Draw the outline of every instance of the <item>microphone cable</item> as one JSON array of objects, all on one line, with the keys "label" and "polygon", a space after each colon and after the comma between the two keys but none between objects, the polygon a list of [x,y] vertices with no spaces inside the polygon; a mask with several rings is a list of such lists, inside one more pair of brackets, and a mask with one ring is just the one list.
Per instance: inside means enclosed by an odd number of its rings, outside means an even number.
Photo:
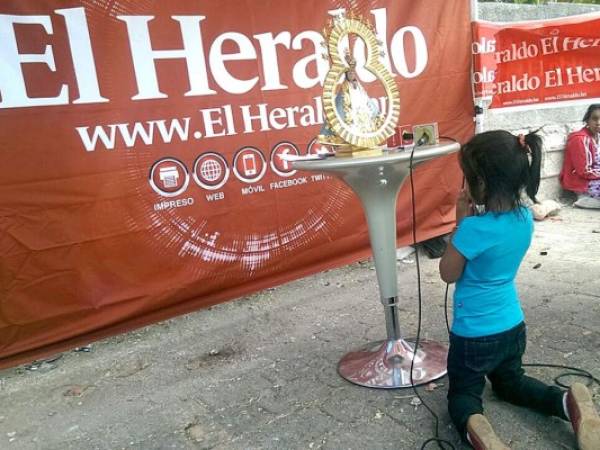
[{"label": "microphone cable", "polygon": [[[586,386],[589,387],[596,383],[600,386],[600,379],[596,377],[590,372],[584,369],[572,366],[558,364],[544,363],[522,363],[522,367],[534,367],[558,369],[563,369],[569,371],[559,373],[553,380],[556,385],[563,388],[568,389],[570,386],[562,382],[561,379],[567,377],[578,377],[586,379]],[[448,296],[449,284],[446,285],[444,304],[444,308],[446,320],[447,330],[450,334],[450,330],[448,318]]]},{"label": "microphone cable", "polygon": [[[600,385],[600,379],[596,377],[590,372],[582,368],[561,364],[539,363],[522,363],[521,367],[535,367],[555,369],[560,369],[565,370],[554,377],[554,384],[565,389],[569,389],[570,385],[565,384],[561,380],[567,377],[578,377],[586,380],[585,384],[588,388],[595,383]],[[451,284],[446,283],[446,288],[444,294],[444,318],[446,322],[446,330],[450,336],[450,321],[448,317],[448,292]],[[420,293],[421,285],[420,272],[418,260],[418,252],[415,250],[417,256],[415,260],[417,263],[417,272],[419,295],[419,321],[417,339],[418,341],[421,327],[421,291]],[[434,438],[429,439],[423,443],[421,450],[423,450],[428,443],[436,441],[441,449],[440,442],[449,442],[439,438],[438,431],[438,417],[432,412],[435,419],[435,427],[436,433]],[[412,182],[412,153],[411,156],[411,190],[413,206],[413,219],[415,218],[414,189]],[[413,220],[413,242],[416,242],[416,227]],[[465,184],[465,179],[463,175],[462,187],[464,188]],[[411,383],[415,388],[412,379],[412,365],[411,368]],[[448,443],[453,450],[454,446],[450,443]],[[419,399],[423,402],[423,400],[419,395]],[[432,410],[427,408],[430,412]]]},{"label": "microphone cable", "polygon": [[423,450],[431,443],[435,442],[440,450],[456,450],[455,446],[449,441],[440,437],[439,432],[439,417],[433,410],[424,400],[419,393],[413,379],[414,361],[417,354],[420,341],[422,322],[422,304],[421,281],[419,254],[417,246],[416,231],[416,211],[415,192],[413,176],[413,162],[414,152],[417,145],[412,148],[409,160],[409,170],[411,193],[412,221],[412,231],[413,245],[415,248],[415,257],[417,276],[418,309],[417,332],[414,346],[413,357],[411,361],[410,372],[410,378],[411,386],[415,394],[423,406],[427,409],[434,419],[434,436],[424,441],[420,449]]},{"label": "microphone cable", "polygon": [[[416,396],[424,407],[425,407],[434,419],[434,436],[424,441],[420,448],[421,450],[425,450],[428,445],[435,442],[440,450],[456,450],[456,447],[449,441],[440,437],[439,432],[439,417],[420,395],[414,383],[413,373],[414,367],[414,360],[417,354],[420,341],[422,322],[422,303],[421,280],[419,254],[417,246],[416,229],[417,229],[416,218],[416,209],[415,192],[413,176],[413,162],[414,152],[417,147],[425,143],[418,142],[411,150],[409,161],[409,170],[411,194],[412,224],[412,238],[415,249],[415,258],[417,277],[418,311],[417,320],[417,332],[414,344],[414,351],[410,369],[410,378],[411,386]],[[522,363],[522,367],[533,367],[557,369],[561,369],[565,370],[554,378],[554,383],[563,388],[568,389],[570,386],[560,381],[564,378],[569,377],[578,377],[586,379],[586,386],[589,387],[595,383],[600,384],[600,379],[594,376],[591,372],[577,367],[559,364],[541,363]],[[448,310],[448,303],[449,283],[446,283],[444,298],[444,312],[446,327],[449,336],[450,328]],[[464,188],[465,180],[463,176],[462,184]]]},{"label": "microphone cable", "polygon": [[[600,385],[600,379],[594,376],[587,370],[576,367],[558,364],[542,363],[522,363],[522,367],[537,367],[557,369],[563,369],[569,371],[560,373],[554,379],[554,384],[567,390],[570,386],[563,383],[560,379],[567,377],[578,377],[586,379],[586,386],[590,387],[594,382]],[[448,316],[448,299],[449,285],[447,282],[444,297],[444,309],[446,325],[448,334],[450,334],[450,328]],[[463,175],[462,188],[464,189],[466,179]],[[536,133],[546,125],[543,126],[532,132]]]}]

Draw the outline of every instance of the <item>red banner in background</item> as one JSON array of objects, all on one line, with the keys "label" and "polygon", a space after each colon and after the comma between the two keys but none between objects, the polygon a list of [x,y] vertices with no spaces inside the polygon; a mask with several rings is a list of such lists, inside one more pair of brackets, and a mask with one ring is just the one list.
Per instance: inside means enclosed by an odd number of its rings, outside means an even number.
[{"label": "red banner in background", "polygon": [[[322,122],[321,84],[329,67],[321,54],[321,31],[335,2],[307,1],[222,0],[218,2],[187,0],[164,2],[31,0],[3,2],[0,8],[0,330],[0,368],[206,306],[365,257],[370,251],[363,212],[355,196],[340,182],[323,175],[294,172],[278,155],[316,151],[314,141]],[[363,13],[374,25],[385,50],[384,60],[398,82],[401,98],[401,125],[440,122],[440,134],[463,140],[472,133],[469,72],[470,40],[469,1],[428,2],[376,1]],[[418,239],[425,239],[447,232],[454,220],[453,205],[461,175],[452,156],[421,166],[416,173]],[[406,186],[398,201],[398,238],[403,245],[411,242],[410,198]],[[382,91],[369,72],[357,71],[366,89],[375,97]],[[356,47],[357,61],[364,61],[364,48]]]},{"label": "red banner in background", "polygon": [[588,14],[569,18],[521,23],[503,23],[479,22],[472,23],[474,40],[472,50],[474,63],[473,76],[474,94],[475,98],[491,99],[490,108],[518,107],[536,104],[583,100],[588,101],[592,98],[600,98],[600,14]]}]

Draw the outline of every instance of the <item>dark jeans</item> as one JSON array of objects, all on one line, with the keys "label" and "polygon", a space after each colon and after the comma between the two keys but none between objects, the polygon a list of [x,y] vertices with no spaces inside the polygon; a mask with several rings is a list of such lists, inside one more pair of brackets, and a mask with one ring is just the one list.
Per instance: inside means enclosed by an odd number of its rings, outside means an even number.
[{"label": "dark jeans", "polygon": [[449,414],[462,437],[466,440],[466,427],[468,418],[474,414],[482,414],[483,410],[481,397],[485,384],[485,376],[490,380],[493,390],[499,398],[516,405],[529,407],[545,414],[557,416],[566,420],[562,403],[564,391],[554,386],[549,386],[536,379],[526,376],[522,367],[522,356],[526,347],[526,325],[522,323],[507,331],[489,336],[474,338],[464,338],[451,333],[448,360],[448,376],[449,380],[448,403]]}]

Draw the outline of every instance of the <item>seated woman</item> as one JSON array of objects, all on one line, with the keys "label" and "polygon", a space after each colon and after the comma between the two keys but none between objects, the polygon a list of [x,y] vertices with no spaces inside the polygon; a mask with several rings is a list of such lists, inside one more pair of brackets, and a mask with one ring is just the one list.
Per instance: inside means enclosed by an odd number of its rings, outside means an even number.
[{"label": "seated woman", "polygon": [[563,188],[578,194],[578,199],[573,205],[578,207],[600,209],[600,104],[591,104],[582,118],[586,125],[580,130],[570,134],[567,141],[563,165],[560,175],[560,182]]}]

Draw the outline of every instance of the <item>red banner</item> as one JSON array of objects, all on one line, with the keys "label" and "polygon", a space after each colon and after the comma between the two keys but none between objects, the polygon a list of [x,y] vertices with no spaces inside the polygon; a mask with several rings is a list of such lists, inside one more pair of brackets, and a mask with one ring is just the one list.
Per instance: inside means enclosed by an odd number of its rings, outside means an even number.
[{"label": "red banner", "polygon": [[[322,123],[321,84],[329,68],[321,53],[321,31],[335,4],[320,0],[292,1],[183,0],[171,1],[14,0],[0,5],[0,304],[0,368],[206,306],[365,257],[370,252],[364,214],[355,196],[339,181],[323,175],[294,172],[280,155],[316,151],[314,139]],[[401,98],[401,124],[440,122],[440,134],[463,140],[472,133],[469,63],[470,26],[468,1],[420,2],[375,0],[363,14],[373,23],[385,51],[384,61],[397,80]],[[454,220],[453,200],[461,178],[453,156],[420,167],[416,175],[419,240],[447,232]],[[410,199],[406,185],[399,199],[398,238],[402,244],[410,243]],[[372,97],[381,94],[375,77],[359,67],[358,75]],[[364,47],[354,47],[359,65],[364,59]]]},{"label": "red banner", "polygon": [[473,27],[474,41],[472,47],[474,64],[473,75],[474,97],[491,99],[490,108],[525,107],[532,104],[581,101],[588,103],[593,98],[600,98],[600,14],[587,14],[568,18],[522,23],[506,23],[474,22]]}]

